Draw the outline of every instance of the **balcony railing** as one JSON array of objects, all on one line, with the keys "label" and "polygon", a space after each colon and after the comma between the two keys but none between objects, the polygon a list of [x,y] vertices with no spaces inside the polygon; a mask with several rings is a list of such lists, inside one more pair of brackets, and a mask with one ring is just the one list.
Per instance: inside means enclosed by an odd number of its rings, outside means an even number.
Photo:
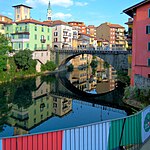
[{"label": "balcony railing", "polygon": [[41,39],[41,41],[40,39],[41,43],[45,43],[46,41],[46,39]]}]

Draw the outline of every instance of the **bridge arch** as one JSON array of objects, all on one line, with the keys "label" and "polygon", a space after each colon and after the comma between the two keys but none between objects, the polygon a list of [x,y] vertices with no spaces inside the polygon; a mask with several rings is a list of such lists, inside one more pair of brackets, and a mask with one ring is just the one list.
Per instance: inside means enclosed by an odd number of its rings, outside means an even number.
[{"label": "bridge arch", "polygon": [[94,56],[96,56],[102,59],[113,67],[114,67],[115,70],[127,70],[128,68],[128,56],[131,55],[131,51],[121,50],[88,50],[84,49],[80,50],[64,49],[53,49],[55,50],[51,50],[51,60],[55,62],[59,67],[60,68],[64,67],[70,60],[76,56],[83,54],[90,54]]}]

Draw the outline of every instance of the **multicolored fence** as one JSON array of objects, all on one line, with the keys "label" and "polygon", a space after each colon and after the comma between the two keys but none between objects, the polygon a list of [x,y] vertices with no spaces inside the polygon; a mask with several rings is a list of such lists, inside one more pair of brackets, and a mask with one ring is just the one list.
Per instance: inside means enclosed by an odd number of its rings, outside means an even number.
[{"label": "multicolored fence", "polygon": [[110,121],[97,123],[79,127],[58,131],[32,135],[23,136],[8,138],[1,139],[0,144],[1,150],[115,150],[120,149],[123,147],[128,147],[136,148],[140,147],[141,144],[147,140],[150,135],[150,106],[149,106],[142,111],[134,115],[119,119]]}]

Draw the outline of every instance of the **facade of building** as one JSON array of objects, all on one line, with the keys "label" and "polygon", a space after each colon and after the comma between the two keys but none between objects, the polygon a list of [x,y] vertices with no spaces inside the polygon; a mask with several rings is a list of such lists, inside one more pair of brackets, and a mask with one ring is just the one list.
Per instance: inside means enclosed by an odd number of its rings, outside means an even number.
[{"label": "facade of building", "polygon": [[130,18],[129,17],[128,22],[124,23],[128,25],[128,31],[127,36],[128,48],[127,49],[131,50],[132,48],[132,39],[133,25],[133,20],[134,19]]},{"label": "facade of building", "polygon": [[0,32],[1,34],[5,34],[5,26],[4,28],[5,24],[12,22],[12,19],[6,16],[0,15]]},{"label": "facade of building", "polygon": [[150,78],[150,23],[150,2],[149,0],[145,0],[123,11],[125,13],[131,17],[133,18],[133,30],[132,53],[132,70],[131,85],[135,85],[136,84],[135,77],[137,75],[139,75],[145,78]]},{"label": "facade of building", "polygon": [[92,48],[97,49],[97,39],[92,36],[91,36],[87,34],[79,33],[78,44],[78,48],[84,48],[82,49],[87,48]]},{"label": "facade of building", "polygon": [[31,9],[33,8],[22,4],[18,5],[13,6],[15,11],[14,15],[15,13],[14,20],[15,22],[27,19],[30,19],[30,9]]},{"label": "facade of building", "polygon": [[38,50],[46,50],[48,46],[52,47],[52,32],[51,28],[48,24],[32,19],[26,19],[17,22],[13,22],[5,25],[5,32],[6,36],[11,38],[11,41],[13,49],[18,50],[30,49],[31,51]]},{"label": "facade of building", "polygon": [[80,28],[79,29],[79,33],[87,34],[86,33],[86,24],[85,26],[84,22],[72,21],[67,23],[72,26]]},{"label": "facade of building", "polygon": [[64,22],[60,20],[55,20],[57,21],[53,21],[51,25],[52,29],[52,39],[53,39],[52,43],[52,47],[55,48],[68,48],[72,47],[72,38],[73,40],[72,26],[71,26],[65,22]]},{"label": "facade of building", "polygon": [[119,47],[124,48],[126,44],[124,33],[125,29],[123,26],[116,24],[112,24],[107,22],[105,23],[104,23],[100,25],[96,28],[96,37],[99,38],[109,41],[110,45],[110,47]]},{"label": "facade of building", "polygon": [[91,36],[96,37],[96,27],[94,25],[89,25],[86,29],[87,31],[85,32]]}]

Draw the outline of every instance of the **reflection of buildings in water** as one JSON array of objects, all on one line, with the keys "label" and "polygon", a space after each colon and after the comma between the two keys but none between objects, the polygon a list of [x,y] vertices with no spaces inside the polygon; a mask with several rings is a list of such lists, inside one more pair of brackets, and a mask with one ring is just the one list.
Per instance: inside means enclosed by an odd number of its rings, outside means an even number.
[{"label": "reflection of buildings in water", "polygon": [[36,86],[37,88],[35,92],[32,92],[32,98],[33,104],[31,105],[27,108],[22,108],[24,107],[19,108],[18,105],[14,104],[10,107],[12,107],[11,112],[8,119],[7,123],[14,127],[14,135],[26,134],[33,128],[34,128],[54,115],[62,116],[68,113],[72,110],[72,100],[71,100],[68,98],[57,97],[53,97],[49,95],[50,89],[50,84],[48,84],[45,82],[41,82],[41,79],[38,77],[36,80]]},{"label": "reflection of buildings in water", "polygon": [[38,97],[45,96],[50,92],[50,85],[45,82],[43,82],[41,81],[41,77],[40,76],[36,78],[36,89],[33,93],[32,91],[32,97],[33,99],[37,99]]},{"label": "reflection of buildings in water", "polygon": [[31,105],[27,108],[22,108],[24,107],[19,108],[18,105],[14,104],[12,106],[11,112],[7,123],[10,124],[15,127],[14,133],[15,135],[20,134],[26,133],[26,132],[35,127],[42,122],[43,122],[52,116],[53,104],[52,97],[49,96],[50,89],[50,85],[45,82],[41,82],[41,81],[40,77],[37,77],[36,80],[36,91],[34,92],[32,92],[32,98],[33,104]]},{"label": "reflection of buildings in water", "polygon": [[[33,104],[27,108],[26,109],[22,108],[18,108],[17,104],[12,106],[11,114],[8,120],[8,124],[12,124],[10,125],[17,127],[14,134],[21,133],[22,133],[23,130],[29,131],[31,129],[35,127],[46,120],[50,117],[52,116],[52,112],[53,102],[51,97],[50,97],[44,96],[46,97],[41,97],[37,99],[33,99]],[[20,132],[19,130],[20,128]]]},{"label": "reflection of buildings in water", "polygon": [[[106,67],[104,60],[97,58],[98,62],[99,62],[97,67],[96,70],[94,70],[90,67],[80,70],[76,69],[71,73],[69,78],[71,83],[77,88],[83,91],[90,91],[94,89],[96,89],[101,93],[107,92],[113,90],[115,88],[116,80],[116,72],[113,68],[112,66]],[[103,90],[99,90],[99,86],[104,89]],[[102,83],[103,82],[105,83]],[[99,83],[101,84],[98,84]],[[104,88],[103,87],[104,85]]]},{"label": "reflection of buildings in water", "polygon": [[98,82],[96,88],[97,93],[99,94],[108,92],[114,90],[116,86],[116,76],[117,78],[116,72],[112,66],[109,66],[109,69],[108,67],[105,73],[106,74],[102,76],[101,82]]},{"label": "reflection of buildings in water", "polygon": [[61,117],[67,114],[72,111],[72,100],[69,98],[64,98],[60,96],[53,96],[53,113],[57,116]]},{"label": "reflection of buildings in water", "polygon": [[80,66],[87,66],[89,63],[90,65],[90,63],[92,59],[92,55],[86,54],[82,54],[80,55],[79,55],[72,59],[72,66],[73,64],[74,68],[78,68]]}]

